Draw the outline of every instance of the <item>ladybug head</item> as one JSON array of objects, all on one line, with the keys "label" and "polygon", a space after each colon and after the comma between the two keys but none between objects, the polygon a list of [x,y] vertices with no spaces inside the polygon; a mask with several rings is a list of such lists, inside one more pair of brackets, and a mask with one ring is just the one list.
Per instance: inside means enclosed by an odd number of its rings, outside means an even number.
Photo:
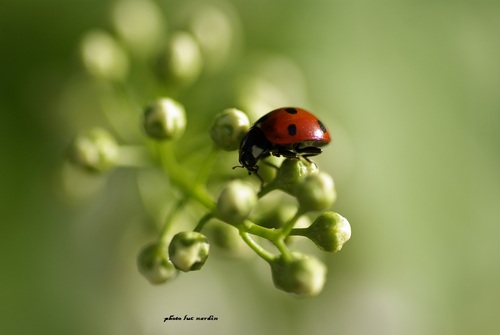
[{"label": "ladybug head", "polygon": [[242,167],[246,168],[248,170],[249,174],[253,173],[257,173],[259,168],[257,165],[258,160],[269,152],[269,148],[270,144],[265,137],[261,129],[257,127],[252,127],[243,139],[240,145],[239,152],[239,161]]},{"label": "ladybug head", "polygon": [[257,172],[259,168],[256,164],[257,163],[257,159],[255,158],[251,152],[245,151],[240,149],[239,154],[239,161],[242,167],[246,168],[250,175],[253,171],[255,173]]}]

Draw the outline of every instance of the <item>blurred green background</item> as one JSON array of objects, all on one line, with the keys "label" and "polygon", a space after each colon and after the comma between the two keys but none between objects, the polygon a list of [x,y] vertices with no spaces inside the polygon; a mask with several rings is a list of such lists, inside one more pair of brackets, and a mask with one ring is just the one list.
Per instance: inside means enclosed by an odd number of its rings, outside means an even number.
[{"label": "blurred green background", "polygon": [[[285,74],[289,104],[303,103],[329,125],[335,140],[317,162],[335,177],[339,199],[334,209],[350,220],[354,237],[340,253],[323,257],[330,267],[325,291],[315,299],[295,299],[273,288],[268,267],[257,259],[238,261],[214,255],[200,272],[183,275],[165,286],[152,287],[136,272],[135,255],[146,239],[140,228],[144,217],[131,170],[117,171],[98,194],[80,201],[71,201],[61,192],[60,175],[64,151],[82,119],[81,127],[102,122],[91,110],[85,117],[65,108],[60,99],[79,69],[77,53],[82,34],[93,28],[108,28],[109,1],[10,0],[0,2],[0,151],[3,157],[0,167],[0,333],[5,334],[310,334],[497,334],[500,327],[500,259],[498,210],[500,203],[500,3],[493,1],[394,1],[258,0],[208,1],[231,14],[240,50],[230,70],[201,82],[190,91],[195,101],[183,96],[187,106],[195,109],[202,105],[215,112],[224,107],[228,74],[249,71],[248,62],[254,55],[265,55],[268,76]],[[163,323],[163,317],[170,315],[216,315],[219,321]],[[158,0],[170,25],[189,2]],[[264,93],[281,102],[270,90]],[[213,92],[214,83],[221,91]]]}]

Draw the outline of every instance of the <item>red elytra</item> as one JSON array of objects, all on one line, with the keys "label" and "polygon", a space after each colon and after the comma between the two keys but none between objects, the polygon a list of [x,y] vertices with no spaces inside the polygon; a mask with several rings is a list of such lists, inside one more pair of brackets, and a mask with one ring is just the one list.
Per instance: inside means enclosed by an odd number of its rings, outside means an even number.
[{"label": "red elytra", "polygon": [[259,127],[263,132],[265,136],[272,144],[285,146],[294,144],[300,142],[310,142],[318,145],[324,145],[330,142],[330,135],[323,123],[314,115],[304,109],[288,107],[286,108],[280,108],[272,111],[262,117],[255,123],[254,127]]}]

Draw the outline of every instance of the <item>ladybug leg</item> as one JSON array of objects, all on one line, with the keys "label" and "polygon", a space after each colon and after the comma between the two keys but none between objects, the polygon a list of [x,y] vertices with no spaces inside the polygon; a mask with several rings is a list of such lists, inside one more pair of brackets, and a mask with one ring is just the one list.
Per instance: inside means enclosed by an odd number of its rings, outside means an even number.
[{"label": "ladybug leg", "polygon": [[[249,169],[247,167],[248,171],[248,175],[254,175],[260,180],[261,188],[262,189],[264,185],[264,181],[260,175],[258,174],[259,166],[255,166]],[[239,167],[240,166],[236,166],[232,169]]]},{"label": "ladybug leg", "polygon": [[297,152],[295,152],[291,150],[280,148],[273,152],[274,157],[275,156],[278,157],[282,156],[286,158],[298,158]]},{"label": "ladybug leg", "polygon": [[258,178],[260,181],[260,189],[262,190],[264,186],[264,181],[261,176],[256,172],[258,171],[254,171],[253,174],[258,177]]},{"label": "ladybug leg", "polygon": [[306,147],[304,148],[296,148],[295,151],[304,158],[318,155],[322,153],[322,151],[320,148],[316,147]]},{"label": "ladybug leg", "polygon": [[252,169],[248,170],[248,175],[252,175],[252,174],[256,176],[260,181],[261,186],[261,191],[264,186],[264,181],[262,177],[258,174],[259,166],[254,166]]},{"label": "ladybug leg", "polygon": [[311,165],[314,165],[312,164],[316,165],[316,163],[309,159],[308,156],[300,156],[305,160]]},{"label": "ladybug leg", "polygon": [[322,153],[322,151],[320,148],[316,147],[307,147],[303,148],[298,148],[296,149],[297,153],[311,165],[316,163],[309,159],[309,157],[310,157],[318,155]]}]

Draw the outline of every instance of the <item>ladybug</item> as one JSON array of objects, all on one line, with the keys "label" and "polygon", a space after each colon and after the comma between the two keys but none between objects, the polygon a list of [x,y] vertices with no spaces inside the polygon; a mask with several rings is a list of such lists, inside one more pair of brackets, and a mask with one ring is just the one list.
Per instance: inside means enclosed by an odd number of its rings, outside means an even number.
[{"label": "ladybug", "polygon": [[282,156],[286,158],[297,158],[302,157],[308,160],[307,157],[318,155],[323,152],[320,147],[330,143],[330,135],[324,124],[314,115],[304,109],[292,107],[283,107],[272,111],[258,119],[241,141],[239,149],[239,161],[242,167],[246,168],[250,174],[254,173],[258,176],[257,172],[259,168],[257,164],[258,160],[272,155],[277,157]]}]

